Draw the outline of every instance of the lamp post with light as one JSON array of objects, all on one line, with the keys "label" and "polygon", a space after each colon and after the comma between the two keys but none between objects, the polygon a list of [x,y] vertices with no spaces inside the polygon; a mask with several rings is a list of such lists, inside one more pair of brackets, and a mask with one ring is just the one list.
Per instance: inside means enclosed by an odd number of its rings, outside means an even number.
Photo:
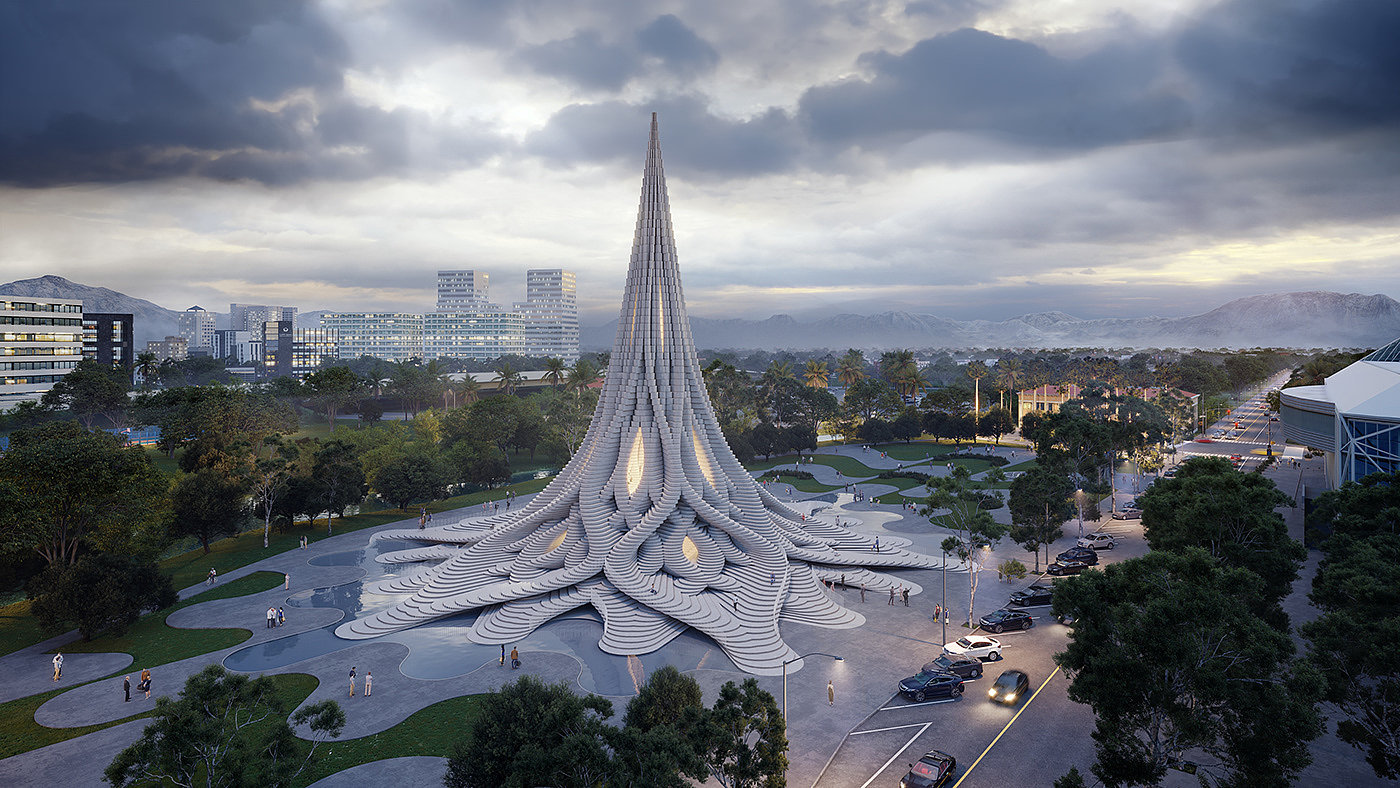
[{"label": "lamp post with light", "polygon": [[[833,659],[836,663],[840,663],[844,662],[844,658],[836,655],[822,652],[811,652],[782,662],[783,691],[782,692],[782,711],[784,723],[784,738],[786,739],[788,730],[787,721],[788,717],[787,712],[787,666],[792,663],[799,661],[811,656],[825,656]],[[786,781],[786,768],[783,775]]]}]

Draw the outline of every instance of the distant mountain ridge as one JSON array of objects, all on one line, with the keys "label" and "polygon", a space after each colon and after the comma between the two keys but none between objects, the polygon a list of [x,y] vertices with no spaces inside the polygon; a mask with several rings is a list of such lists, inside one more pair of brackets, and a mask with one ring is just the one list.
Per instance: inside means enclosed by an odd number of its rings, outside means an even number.
[{"label": "distant mountain ridge", "polygon": [[[1400,303],[1386,295],[1308,291],[1259,295],[1237,299],[1205,313],[1192,316],[1084,319],[1059,311],[1026,314],[1000,321],[979,320],[961,321],[929,314],[893,311],[870,315],[840,314],[807,323],[781,313],[761,320],[690,318],[697,347],[709,349],[934,348],[1020,347],[1031,348],[1084,347],[1297,347],[1373,348],[1400,337]],[[150,340],[178,333],[178,312],[114,290],[75,283],[60,276],[49,275],[0,284],[0,295],[81,299],[86,311],[132,312],[138,349]],[[586,351],[611,349],[616,332],[615,322],[581,329],[581,345]],[[300,327],[314,326],[323,309],[298,313]],[[227,326],[227,313],[217,313],[220,326]]]},{"label": "distant mountain ridge", "polygon": [[[998,347],[1052,348],[1069,347],[1201,347],[1205,348],[1294,347],[1375,347],[1400,337],[1400,302],[1382,294],[1370,295],[1309,291],[1260,295],[1237,299],[1203,314],[1180,317],[1157,317],[1084,319],[1058,311],[1029,314],[1000,321],[977,320],[959,321],[934,315],[895,311],[866,316],[845,313],[803,323],[787,315],[775,315],[764,320],[690,318],[697,347],[711,349],[975,348]],[[617,329],[616,322],[581,329],[581,345],[586,351],[610,348]]]}]

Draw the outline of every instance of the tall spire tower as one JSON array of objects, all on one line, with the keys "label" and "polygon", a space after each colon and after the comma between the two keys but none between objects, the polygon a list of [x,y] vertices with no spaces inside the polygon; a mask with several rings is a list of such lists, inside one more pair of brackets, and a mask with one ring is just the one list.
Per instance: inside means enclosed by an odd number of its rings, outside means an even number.
[{"label": "tall spire tower", "polygon": [[805,517],[774,498],[740,465],[726,443],[709,402],[685,310],[656,120],[653,112],[636,228],[619,323],[604,387],[587,434],[577,453],[547,488],[517,512],[432,529],[389,532],[380,536],[435,543],[385,556],[391,562],[446,560],[414,575],[379,582],[377,590],[408,595],[394,607],[338,627],[341,638],[368,638],[460,613],[480,612],[467,634],[474,643],[514,643],[555,616],[590,604],[605,623],[599,647],[607,653],[626,655],[653,652],[690,627],[710,636],[742,670],[772,675],[796,655],[779,634],[780,620],[833,628],[858,627],[865,619],[834,601],[820,581],[838,577],[879,590],[900,584],[881,568],[937,568],[935,559],[899,548],[908,541],[887,537],[882,546],[822,518]]}]

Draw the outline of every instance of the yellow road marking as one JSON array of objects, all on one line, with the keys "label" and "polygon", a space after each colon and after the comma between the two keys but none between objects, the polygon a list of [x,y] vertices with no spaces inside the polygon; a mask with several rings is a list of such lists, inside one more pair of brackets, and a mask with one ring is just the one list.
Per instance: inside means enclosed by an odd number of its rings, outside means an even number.
[{"label": "yellow road marking", "polygon": [[980,762],[1010,727],[1014,724],[1021,714],[1033,702],[1040,692],[1061,669],[1057,666],[1030,698],[1023,705],[993,740],[951,788],[959,788]]}]

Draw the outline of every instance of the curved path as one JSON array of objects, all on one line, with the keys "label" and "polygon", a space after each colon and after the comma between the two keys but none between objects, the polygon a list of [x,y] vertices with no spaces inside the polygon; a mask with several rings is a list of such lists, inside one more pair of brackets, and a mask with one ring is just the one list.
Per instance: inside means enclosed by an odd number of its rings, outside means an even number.
[{"label": "curved path", "polygon": [[448,759],[439,757],[415,756],[386,759],[356,766],[329,776],[312,784],[311,788],[359,788],[366,785],[437,785],[441,783],[446,772]]}]

